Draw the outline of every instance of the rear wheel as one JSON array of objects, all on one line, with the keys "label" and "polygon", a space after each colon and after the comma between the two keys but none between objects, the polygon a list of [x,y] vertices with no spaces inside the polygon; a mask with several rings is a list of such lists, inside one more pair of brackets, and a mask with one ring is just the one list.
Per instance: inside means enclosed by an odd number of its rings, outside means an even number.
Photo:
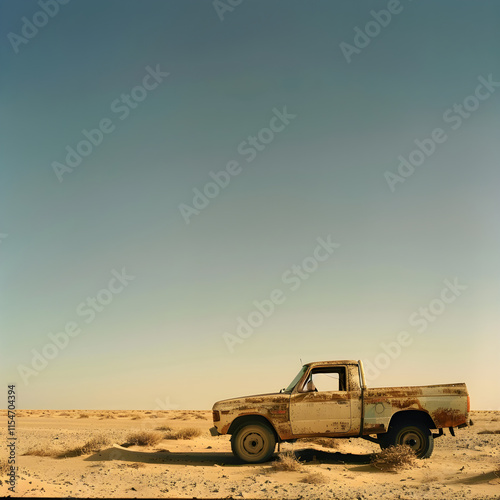
[{"label": "rear wheel", "polygon": [[380,445],[382,449],[397,445],[408,445],[413,449],[417,457],[422,459],[430,457],[433,451],[434,445],[434,439],[429,429],[424,425],[418,422],[411,424],[399,424],[390,429],[388,433],[383,436],[380,436]]},{"label": "rear wheel", "polygon": [[249,423],[239,428],[231,438],[231,446],[233,454],[242,460],[249,463],[258,463],[268,461],[274,452],[276,441],[274,433],[267,425],[259,423]]}]

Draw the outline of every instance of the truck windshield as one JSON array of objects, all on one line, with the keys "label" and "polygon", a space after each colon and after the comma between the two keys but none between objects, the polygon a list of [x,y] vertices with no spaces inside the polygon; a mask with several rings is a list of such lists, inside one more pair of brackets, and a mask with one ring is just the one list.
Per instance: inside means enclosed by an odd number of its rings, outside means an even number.
[{"label": "truck windshield", "polygon": [[286,389],[285,388],[284,392],[291,392],[302,377],[306,371],[308,367],[305,365],[304,365],[296,376]]}]

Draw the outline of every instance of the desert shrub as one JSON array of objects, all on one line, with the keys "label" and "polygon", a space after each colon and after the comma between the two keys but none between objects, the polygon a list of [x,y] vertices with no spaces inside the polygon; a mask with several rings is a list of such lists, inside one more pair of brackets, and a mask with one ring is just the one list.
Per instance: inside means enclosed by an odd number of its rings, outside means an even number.
[{"label": "desert shrub", "polygon": [[272,466],[273,470],[278,471],[296,471],[300,470],[303,466],[302,462],[298,460],[293,452],[287,451],[289,452],[283,452],[278,455],[278,459],[274,461]]},{"label": "desert shrub", "polygon": [[201,435],[202,431],[198,429],[194,428],[183,428],[177,431],[169,430],[165,436],[165,439],[169,439],[174,440],[181,439],[185,440],[192,439]]},{"label": "desert shrub", "polygon": [[153,431],[141,431],[132,433],[127,436],[127,440],[129,443],[141,446],[145,446],[158,444],[163,439],[163,435],[161,433]]},{"label": "desert shrub", "polygon": [[176,414],[171,416],[170,418],[173,420],[178,420],[176,419],[183,420],[190,420],[192,416],[193,415],[189,412],[184,412],[176,412]]},{"label": "desert shrub", "polygon": [[132,421],[133,420],[143,419],[144,417],[144,416],[140,414],[136,414],[132,417]]},{"label": "desert shrub", "polygon": [[160,431],[170,432],[173,429],[169,426],[165,425],[157,427],[156,426],[155,430]]},{"label": "desert shrub", "polygon": [[327,482],[328,481],[326,477],[321,473],[317,472],[318,473],[310,473],[301,479],[300,478],[300,482],[311,484],[322,484]]},{"label": "desert shrub", "polygon": [[80,413],[79,416],[79,418],[89,418],[89,414],[87,413]]},{"label": "desert shrub", "polygon": [[495,429],[497,430],[486,430],[478,432],[478,434],[500,434],[500,429]]},{"label": "desert shrub", "polygon": [[58,413],[58,416],[62,417],[65,416],[70,416],[72,415],[68,412],[62,412]]},{"label": "desert shrub", "polygon": [[372,456],[371,465],[380,470],[385,471],[396,472],[401,470],[413,468],[417,465],[417,459],[414,451],[408,445],[398,445],[396,446],[391,446]]},{"label": "desert shrub", "polygon": [[198,429],[194,428],[183,428],[178,431],[177,432],[178,439],[186,439],[184,440],[190,439],[194,439],[192,438],[199,437],[202,433],[202,431]]},{"label": "desert shrub", "polygon": [[10,471],[10,466],[7,459],[0,459],[0,476],[7,476]]},{"label": "desert shrub", "polygon": [[58,454],[58,458],[62,458],[79,456],[94,453],[100,451],[102,448],[110,443],[110,440],[104,435],[99,435],[92,438],[83,445],[63,452]]},{"label": "desert shrub", "polygon": [[22,455],[24,455],[44,457],[52,457],[57,455],[57,452],[49,448],[45,449],[46,448],[36,447],[31,447]]}]

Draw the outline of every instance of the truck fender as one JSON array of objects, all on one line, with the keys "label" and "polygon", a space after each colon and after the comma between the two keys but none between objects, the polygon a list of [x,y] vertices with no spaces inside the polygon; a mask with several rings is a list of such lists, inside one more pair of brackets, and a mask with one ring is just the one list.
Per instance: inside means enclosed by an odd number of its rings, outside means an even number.
[{"label": "truck fender", "polygon": [[268,426],[271,429],[275,436],[277,441],[281,440],[279,436],[271,422],[265,417],[259,414],[249,414],[240,416],[233,420],[227,432],[229,434],[235,434],[238,429],[247,424],[253,422],[258,422]]}]

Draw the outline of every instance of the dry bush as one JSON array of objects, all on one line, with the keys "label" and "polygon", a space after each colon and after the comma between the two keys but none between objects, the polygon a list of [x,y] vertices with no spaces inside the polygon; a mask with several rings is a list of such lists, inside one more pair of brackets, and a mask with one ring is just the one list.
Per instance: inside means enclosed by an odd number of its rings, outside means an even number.
[{"label": "dry bush", "polygon": [[133,420],[143,419],[144,417],[144,416],[140,414],[136,414],[132,417],[132,421]]},{"label": "dry bush", "polygon": [[68,412],[62,412],[58,413],[58,416],[63,417],[67,416],[71,416],[72,415]]},{"label": "dry bush", "polygon": [[79,418],[89,418],[89,414],[87,413],[80,413],[79,416]]},{"label": "dry bush", "polygon": [[317,438],[304,438],[299,440],[302,442],[308,442],[318,444],[326,448],[338,449],[338,443],[336,439],[323,437],[319,437]]},{"label": "dry bush", "polygon": [[478,434],[500,434],[500,429],[495,429],[497,430],[486,430],[478,432]]},{"label": "dry bush", "polygon": [[395,472],[406,469],[409,469],[417,466],[417,459],[414,451],[408,445],[398,445],[396,446],[391,446],[372,456],[371,465],[380,470],[385,471]]},{"label": "dry bush", "polygon": [[110,443],[110,440],[104,435],[99,435],[92,438],[83,445],[64,452],[58,454],[58,458],[74,457],[94,453],[100,451],[102,448]]},{"label": "dry bush", "polygon": [[141,446],[155,445],[162,441],[163,437],[162,433],[151,431],[140,431],[138,432],[132,433],[127,436],[127,440],[129,443]]},{"label": "dry bush", "polygon": [[10,464],[9,464],[7,459],[0,459],[0,476],[6,476],[9,474],[10,470]]},{"label": "dry bush", "polygon": [[178,431],[177,432],[178,439],[192,439],[198,437],[202,434],[202,431],[198,429],[194,428],[183,428]]},{"label": "dry bush", "polygon": [[183,440],[194,439],[195,437],[199,437],[202,433],[202,431],[198,429],[194,428],[183,428],[175,432],[172,430],[168,431],[164,438],[172,440],[183,439]]},{"label": "dry bush", "polygon": [[163,426],[156,427],[155,430],[159,431],[163,431],[168,432],[172,431],[172,429],[171,427],[167,425],[163,425]]},{"label": "dry bush", "polygon": [[288,452],[283,452],[278,455],[278,459],[274,461],[272,466],[273,470],[278,471],[296,471],[300,470],[303,466],[302,462],[298,460],[293,452],[287,451]]},{"label": "dry bush", "polygon": [[117,417],[122,418],[127,417],[128,415],[124,413],[121,413],[117,415]]},{"label": "dry bush", "polygon": [[321,473],[317,472],[318,473],[310,473],[308,474],[299,481],[301,482],[311,484],[322,484],[327,482],[328,481],[325,475]]},{"label": "dry bush", "polygon": [[116,416],[114,414],[110,413],[106,413],[101,416],[101,419],[116,419]]},{"label": "dry bush", "polygon": [[192,416],[190,412],[185,412],[184,410],[184,412],[176,414],[171,417],[172,420],[178,420],[176,419],[183,420],[190,420]]},{"label": "dry bush", "polygon": [[44,457],[53,457],[55,456],[59,453],[51,449],[46,449],[38,447],[30,447],[23,455],[35,456]]}]

